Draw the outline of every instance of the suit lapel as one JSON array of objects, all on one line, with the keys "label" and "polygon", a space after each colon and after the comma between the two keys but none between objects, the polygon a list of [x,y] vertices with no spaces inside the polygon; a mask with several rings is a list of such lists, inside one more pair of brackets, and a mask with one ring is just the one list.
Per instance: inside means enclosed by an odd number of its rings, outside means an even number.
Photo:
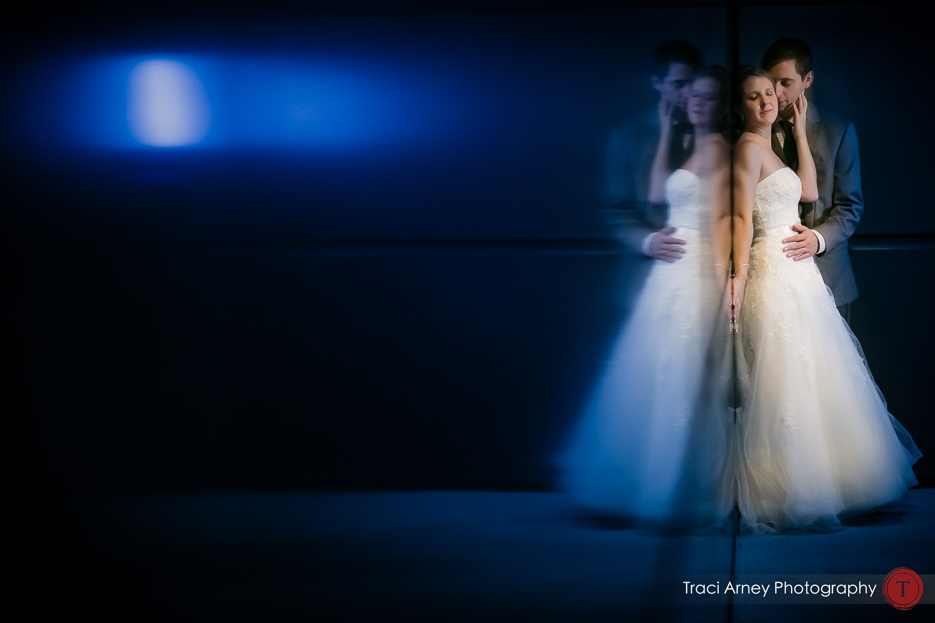
[{"label": "suit lapel", "polygon": [[[816,168],[820,176],[821,166],[819,163],[818,142],[821,126],[821,117],[818,108],[810,105],[806,114],[806,135],[810,151],[815,162]],[[810,228],[814,227],[815,221],[816,211],[818,207],[818,202],[804,202],[799,205],[801,219],[804,225]],[[817,179],[819,190],[822,186],[822,179]]]},{"label": "suit lapel", "polygon": [[810,106],[807,112],[806,129],[807,138],[810,150],[814,158],[818,142],[818,137],[821,125],[821,120],[819,110],[815,107]]}]

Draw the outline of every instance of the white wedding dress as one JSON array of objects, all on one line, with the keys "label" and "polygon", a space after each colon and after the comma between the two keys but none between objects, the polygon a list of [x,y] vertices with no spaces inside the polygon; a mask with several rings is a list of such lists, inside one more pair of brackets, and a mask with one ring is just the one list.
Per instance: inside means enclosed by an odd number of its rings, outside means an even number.
[{"label": "white wedding dress", "polygon": [[799,222],[800,179],[790,168],[782,168],[758,183],[753,214],[754,236],[750,256],[749,275],[739,318],[741,407],[737,417],[737,490],[742,529],[748,533],[835,529],[842,517],[867,511],[901,497],[916,481],[910,467],[921,455],[908,434],[888,412],[882,395],[874,382],[855,337],[840,316],[812,258],[796,262],[782,254],[782,239],[792,235],[791,226]]},{"label": "white wedding dress", "polygon": [[563,485],[578,505],[600,512],[655,522],[677,517],[695,524],[715,522],[727,516],[733,504],[727,467],[733,414],[727,405],[732,373],[722,293],[715,284],[714,261],[709,235],[712,212],[704,182],[688,170],[678,169],[666,181],[666,195],[669,206],[668,224],[677,228],[674,236],[685,240],[685,255],[673,264],[655,260],[631,315],[618,336],[601,377],[575,429],[571,443],[559,459]]}]

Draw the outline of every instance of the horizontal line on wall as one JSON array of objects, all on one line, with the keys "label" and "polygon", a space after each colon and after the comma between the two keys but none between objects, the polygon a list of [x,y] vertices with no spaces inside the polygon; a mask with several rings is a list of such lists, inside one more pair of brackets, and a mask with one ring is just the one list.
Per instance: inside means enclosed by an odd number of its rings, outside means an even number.
[{"label": "horizontal line on wall", "polygon": [[935,234],[913,234],[909,235],[860,235],[852,237],[850,241],[850,249],[854,251],[912,250],[917,249],[935,249]]}]

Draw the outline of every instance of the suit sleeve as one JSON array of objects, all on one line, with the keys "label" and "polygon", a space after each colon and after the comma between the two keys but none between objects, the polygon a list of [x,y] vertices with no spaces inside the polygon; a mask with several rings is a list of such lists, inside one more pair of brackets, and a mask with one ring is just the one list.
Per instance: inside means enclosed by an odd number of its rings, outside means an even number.
[{"label": "suit sleeve", "polygon": [[637,186],[640,170],[637,158],[639,139],[636,124],[630,124],[626,126],[615,128],[610,134],[607,147],[605,182],[606,206],[607,221],[613,230],[615,236],[634,252],[644,254],[644,243],[648,237],[655,232],[646,218],[645,212],[646,206],[642,204]]},{"label": "suit sleeve", "polygon": [[832,203],[825,220],[814,228],[824,237],[826,253],[847,242],[856,230],[864,209],[860,177],[860,167],[857,137],[853,124],[848,124],[841,141],[835,158]]}]

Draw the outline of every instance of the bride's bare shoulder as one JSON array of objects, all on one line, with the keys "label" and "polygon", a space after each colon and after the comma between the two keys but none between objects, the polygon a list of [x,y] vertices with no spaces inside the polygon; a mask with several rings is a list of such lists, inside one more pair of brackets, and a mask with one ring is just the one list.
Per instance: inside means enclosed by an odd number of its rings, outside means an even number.
[{"label": "bride's bare shoulder", "polygon": [[735,152],[742,151],[748,151],[753,150],[762,151],[763,146],[758,138],[747,133],[744,133],[737,141],[734,145],[733,149]]},{"label": "bride's bare shoulder", "polygon": [[758,170],[763,161],[763,149],[759,142],[752,137],[742,136],[733,147],[733,161],[735,166],[744,169],[754,169]]}]

